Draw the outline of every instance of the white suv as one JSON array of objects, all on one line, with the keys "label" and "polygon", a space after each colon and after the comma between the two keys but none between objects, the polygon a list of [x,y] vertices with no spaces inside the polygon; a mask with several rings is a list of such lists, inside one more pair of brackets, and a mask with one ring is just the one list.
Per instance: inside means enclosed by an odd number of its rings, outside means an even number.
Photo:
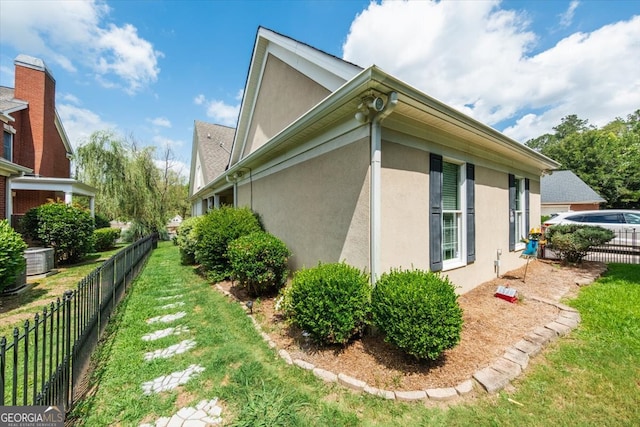
[{"label": "white suv", "polygon": [[574,224],[599,226],[614,231],[616,236],[611,243],[618,244],[631,244],[636,245],[640,239],[640,211],[634,210],[593,210],[591,211],[582,211],[566,212],[560,213],[544,222],[543,227],[547,227],[559,224]]}]

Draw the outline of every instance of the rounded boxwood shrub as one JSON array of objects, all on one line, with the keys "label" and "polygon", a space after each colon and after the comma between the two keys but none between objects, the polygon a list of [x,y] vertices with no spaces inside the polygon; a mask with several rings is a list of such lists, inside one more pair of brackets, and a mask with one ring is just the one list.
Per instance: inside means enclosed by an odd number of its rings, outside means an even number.
[{"label": "rounded boxwood shrub", "polygon": [[26,261],[24,257],[24,250],[28,247],[22,238],[9,224],[7,220],[0,220],[0,292],[8,286],[14,283],[16,279],[26,268]]},{"label": "rounded boxwood shrub", "polygon": [[573,224],[568,224],[564,225],[553,225],[546,230],[545,235],[547,242],[547,247],[557,253],[563,261],[572,262],[580,262],[588,253],[592,247],[601,245],[609,241],[615,237],[615,233],[612,231],[599,226],[589,226]]},{"label": "rounded boxwood shrub", "polygon": [[459,344],[463,321],[454,286],[448,280],[435,273],[418,270],[393,270],[382,275],[373,289],[371,307],[373,322],[378,329],[385,333],[385,340],[395,345],[407,353],[419,359],[435,360],[447,349]]},{"label": "rounded boxwood shrub", "polygon": [[115,247],[117,239],[120,237],[121,230],[118,228],[101,228],[94,231],[94,250],[98,252],[105,251]]},{"label": "rounded boxwood shrub", "polygon": [[191,217],[184,219],[177,229],[176,232],[175,243],[179,248],[181,263],[184,265],[192,265],[196,263],[195,254],[197,242],[196,235],[196,224],[205,217],[199,216],[197,217]]},{"label": "rounded boxwood shrub", "polygon": [[229,243],[240,237],[262,229],[257,218],[249,208],[237,208],[224,206],[218,209],[210,210],[195,226],[195,237],[197,242],[195,252],[195,259],[214,280],[219,280],[231,277],[231,269],[227,255],[227,247]]},{"label": "rounded boxwood shrub", "polygon": [[355,335],[361,333],[364,329],[369,312],[371,293],[371,286],[367,275],[356,268],[343,263],[334,263],[330,264],[319,264],[317,267],[298,271],[292,280],[288,294],[291,313],[291,320],[302,329],[307,332],[314,341],[320,344],[344,344]]},{"label": "rounded boxwood shrub", "polygon": [[31,209],[26,213],[21,225],[23,232],[46,247],[52,247],[54,251],[54,258],[57,263],[73,263],[81,260],[85,255],[93,250],[94,240],[94,220],[86,209],[72,205],[68,205],[63,202],[51,202]]},{"label": "rounded boxwood shrub", "polygon": [[288,273],[287,261],[291,253],[284,243],[276,237],[266,232],[258,231],[238,238],[228,245],[227,254],[232,272],[232,277],[248,290],[251,295],[256,296],[282,287],[286,281]]}]

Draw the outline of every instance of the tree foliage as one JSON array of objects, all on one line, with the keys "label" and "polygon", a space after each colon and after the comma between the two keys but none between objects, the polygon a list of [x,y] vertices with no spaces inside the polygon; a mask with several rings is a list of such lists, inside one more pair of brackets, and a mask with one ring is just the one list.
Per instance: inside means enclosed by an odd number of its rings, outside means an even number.
[{"label": "tree foliage", "polygon": [[556,126],[553,134],[546,134],[528,141],[526,145],[561,163],[563,168],[572,171],[606,200],[605,208],[640,208],[640,146],[640,109],[625,118],[617,118],[601,128],[590,126],[587,120],[582,120],[574,115],[565,117],[560,125]]},{"label": "tree foliage", "polygon": [[0,292],[7,287],[15,282],[17,277],[25,270],[26,265],[26,261],[23,255],[27,245],[22,238],[9,224],[7,220],[0,220]]},{"label": "tree foliage", "polygon": [[95,204],[97,212],[110,218],[125,221],[132,221],[137,234],[145,234],[164,228],[169,218],[177,214],[185,216],[188,208],[186,183],[173,169],[171,149],[166,149],[161,160],[155,161],[155,147],[141,147],[131,137],[129,141],[120,138],[112,132],[99,131],[93,133],[87,142],[78,148],[75,157],[77,179],[97,188]]}]

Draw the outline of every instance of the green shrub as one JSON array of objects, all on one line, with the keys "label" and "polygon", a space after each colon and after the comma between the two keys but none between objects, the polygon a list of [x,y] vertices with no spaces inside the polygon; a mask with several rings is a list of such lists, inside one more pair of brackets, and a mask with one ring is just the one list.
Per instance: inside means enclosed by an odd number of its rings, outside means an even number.
[{"label": "green shrub", "polygon": [[195,256],[196,262],[201,264],[213,280],[219,280],[231,277],[231,268],[226,254],[228,244],[239,237],[261,230],[257,217],[247,208],[237,208],[225,206],[218,209],[211,210],[195,226],[196,245]]},{"label": "green shrub", "polygon": [[198,222],[204,218],[202,215],[197,217],[191,217],[184,220],[176,230],[176,236],[174,240],[175,244],[179,247],[181,262],[184,265],[192,265],[196,263],[195,256],[197,241],[195,228]]},{"label": "green shrub", "polygon": [[73,263],[81,260],[85,255],[93,250],[93,242],[94,221],[89,212],[82,208],[60,202],[52,202],[31,209],[26,213],[22,223],[23,231],[46,247],[52,247],[54,251],[54,258],[57,263]]},{"label": "green shrub", "polygon": [[101,228],[94,231],[94,250],[98,252],[105,251],[115,247],[117,239],[120,237],[120,228]]},{"label": "green shrub", "polygon": [[95,225],[95,229],[97,229],[110,228],[111,226],[109,219],[103,215],[96,213],[94,219]]},{"label": "green shrub", "polygon": [[228,244],[227,253],[230,264],[233,278],[246,288],[251,295],[256,296],[282,287],[286,281],[288,273],[287,261],[291,253],[284,243],[276,237],[264,231],[259,231],[240,237]]},{"label": "green shrub", "polygon": [[24,257],[24,251],[27,247],[27,245],[20,236],[9,224],[7,220],[0,220],[0,293],[6,287],[14,283],[16,279],[26,268],[26,261]]},{"label": "green shrub", "polygon": [[458,304],[454,286],[448,280],[435,273],[418,270],[393,270],[382,275],[373,289],[371,307],[373,323],[385,334],[385,340],[395,345],[407,353],[419,359],[435,360],[447,349],[451,348],[459,343],[463,320],[462,311]]},{"label": "green shrub", "polygon": [[314,268],[301,270],[296,273],[289,288],[290,308],[293,322],[309,334],[314,341],[321,344],[344,344],[355,335],[363,331],[369,312],[371,292],[371,287],[367,275],[356,268],[343,263],[321,264]]},{"label": "green shrub", "polygon": [[616,237],[613,231],[597,226],[589,226],[573,224],[567,224],[565,225],[555,225],[548,228],[545,233],[548,248],[557,253],[563,261],[572,262],[580,262],[587,254],[592,247],[601,245]]}]

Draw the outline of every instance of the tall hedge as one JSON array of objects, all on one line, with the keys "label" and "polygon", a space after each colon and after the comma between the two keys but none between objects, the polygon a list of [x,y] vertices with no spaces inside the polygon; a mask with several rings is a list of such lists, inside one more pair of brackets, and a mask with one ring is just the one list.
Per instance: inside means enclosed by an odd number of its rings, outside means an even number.
[{"label": "tall hedge", "polygon": [[262,230],[257,217],[250,209],[225,206],[218,209],[210,210],[195,226],[195,237],[197,241],[195,252],[195,259],[213,279],[218,280],[231,277],[232,271],[227,255],[227,247],[229,243],[238,238]]},{"label": "tall hedge", "polygon": [[192,265],[196,263],[195,254],[197,243],[196,225],[205,217],[201,216],[198,216],[196,217],[191,217],[184,219],[176,231],[175,243],[179,248],[181,263],[185,265]]},{"label": "tall hedge", "polygon": [[16,279],[26,268],[26,261],[24,257],[24,250],[28,247],[21,237],[9,224],[7,220],[0,220],[0,292],[8,286],[14,283]]},{"label": "tall hedge", "polygon": [[94,244],[94,220],[86,209],[72,205],[68,205],[62,202],[52,202],[30,209],[25,215],[22,221],[21,228],[23,232],[44,246],[53,248],[56,263],[70,264],[82,260],[85,255],[93,250]]},{"label": "tall hedge", "polygon": [[451,348],[459,343],[463,324],[462,311],[458,304],[455,289],[448,279],[435,273],[418,270],[393,270],[382,275],[373,289],[371,307],[373,322],[386,335],[385,339],[416,358],[434,360],[438,358],[444,350]]}]

